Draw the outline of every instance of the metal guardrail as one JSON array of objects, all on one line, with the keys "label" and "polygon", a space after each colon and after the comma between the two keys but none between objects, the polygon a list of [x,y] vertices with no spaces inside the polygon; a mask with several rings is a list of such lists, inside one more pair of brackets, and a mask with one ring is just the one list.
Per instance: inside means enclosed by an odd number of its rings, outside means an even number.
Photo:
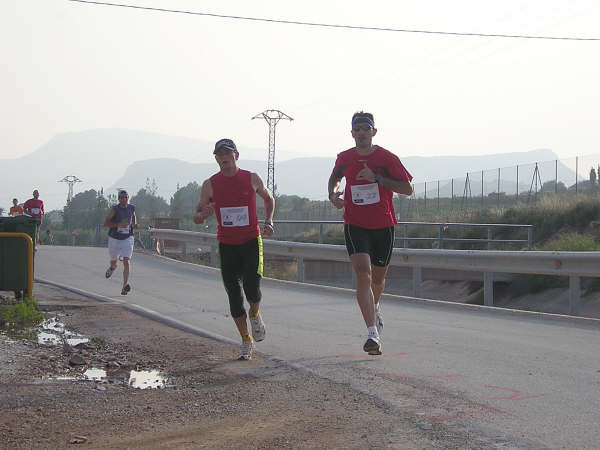
[{"label": "metal guardrail", "polygon": [[[422,278],[422,268],[430,268],[484,272],[484,305],[493,306],[493,285],[495,273],[510,273],[552,275],[569,277],[569,314],[578,314],[581,294],[581,277],[600,277],[600,252],[557,252],[533,251],[465,250],[417,249],[394,248],[389,265],[412,268],[412,291],[414,297],[419,297]],[[297,260],[298,270],[297,281],[304,282],[304,259],[348,262],[347,250],[344,245],[304,243],[263,239],[263,248],[265,253],[293,258]],[[159,241],[167,239],[206,245],[210,248],[211,260],[216,260],[217,239],[215,234],[180,230],[150,229],[149,234]]]},{"label": "metal guardrail", "polygon": [[[397,222],[396,229],[402,230],[402,236],[396,236],[396,242],[402,242],[402,248],[408,248],[409,241],[428,241],[435,245],[440,249],[444,249],[444,242],[485,243],[489,250],[493,243],[524,244],[530,250],[533,246],[533,225],[521,224],[491,224],[469,223],[451,223],[429,222]],[[450,228],[484,228],[487,232],[487,238],[453,238],[447,237],[447,233]],[[319,225],[319,235],[318,244],[323,243],[323,237],[324,225],[340,225],[344,222],[338,220],[324,221],[298,220],[275,220],[274,224],[298,224]],[[527,239],[494,239],[494,231],[500,229],[515,229],[519,230],[524,229],[527,231]],[[408,237],[408,231],[409,227],[431,227],[438,228],[437,237]]]}]

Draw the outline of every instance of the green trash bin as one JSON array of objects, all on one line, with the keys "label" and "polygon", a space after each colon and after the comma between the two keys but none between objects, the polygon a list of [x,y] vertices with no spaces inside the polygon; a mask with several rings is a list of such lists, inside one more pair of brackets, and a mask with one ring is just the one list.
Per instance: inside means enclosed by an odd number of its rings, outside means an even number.
[{"label": "green trash bin", "polygon": [[[26,291],[28,287],[28,258],[29,246],[24,238],[12,237],[0,237],[0,291],[16,291],[14,292]],[[25,215],[11,217],[0,217],[0,233],[25,233],[31,237],[35,250],[35,241],[36,231],[40,224],[38,219]]]}]

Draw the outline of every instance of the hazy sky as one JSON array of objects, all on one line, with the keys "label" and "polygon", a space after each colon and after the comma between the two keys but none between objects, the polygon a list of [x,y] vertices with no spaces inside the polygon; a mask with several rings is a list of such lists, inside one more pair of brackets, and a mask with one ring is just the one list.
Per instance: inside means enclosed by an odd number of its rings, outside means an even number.
[{"label": "hazy sky", "polygon": [[[231,136],[240,146],[267,147],[267,123],[249,118],[266,109],[279,109],[296,119],[277,126],[278,159],[286,159],[285,151],[312,156],[332,156],[353,144],[349,132],[352,112],[362,109],[374,112],[379,133],[376,142],[402,155],[419,156],[485,154],[549,148],[562,157],[600,152],[600,57],[600,41],[570,41],[481,38],[323,28],[246,21],[83,4],[65,0],[1,0],[0,5],[0,87],[0,158],[15,158],[33,152],[58,133],[96,128],[126,128],[211,140]],[[369,2],[352,0],[286,1],[226,0],[207,2],[192,0],[112,0],[116,3],[221,14],[340,24],[427,30],[558,36],[600,37],[600,3],[596,0],[381,0]]]}]

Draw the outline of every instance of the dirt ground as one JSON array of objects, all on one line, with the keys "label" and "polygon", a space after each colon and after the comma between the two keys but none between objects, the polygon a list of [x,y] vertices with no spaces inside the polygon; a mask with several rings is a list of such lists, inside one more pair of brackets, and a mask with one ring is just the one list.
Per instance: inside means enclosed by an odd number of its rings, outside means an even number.
[{"label": "dirt ground", "polygon": [[[63,342],[57,345],[14,340],[0,334],[0,447],[16,449],[105,448],[109,449],[286,448],[455,448],[451,443],[436,445],[435,430],[422,429],[402,413],[346,386],[295,370],[283,363],[256,356],[249,362],[235,360],[238,347],[171,328],[127,311],[118,305],[99,302],[48,286],[36,284],[34,292],[47,317],[64,324],[66,329],[89,339],[87,343]],[[131,386],[134,371],[159,370],[164,382],[160,389],[137,389]],[[106,370],[106,377],[94,381],[89,379],[94,370]]]}]

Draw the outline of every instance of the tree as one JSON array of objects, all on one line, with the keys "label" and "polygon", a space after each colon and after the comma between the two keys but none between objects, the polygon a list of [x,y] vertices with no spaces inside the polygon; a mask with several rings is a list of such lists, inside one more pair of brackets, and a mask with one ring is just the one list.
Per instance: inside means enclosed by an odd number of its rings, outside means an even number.
[{"label": "tree", "polygon": [[190,218],[194,215],[196,206],[197,206],[199,200],[201,187],[195,182],[190,182],[185,186],[177,190],[171,198],[170,205],[170,216],[174,218]]},{"label": "tree", "polygon": [[589,179],[591,184],[596,184],[597,180],[597,174],[595,168],[592,167],[590,171]]},{"label": "tree", "polygon": [[136,208],[136,216],[139,221],[143,219],[149,219],[168,214],[169,206],[163,198],[157,195],[158,188],[154,179],[151,180],[147,178],[146,183],[146,187],[139,190],[137,194],[130,199],[130,201]]},{"label": "tree", "polygon": [[64,225],[66,230],[81,229],[96,229],[99,224],[102,224],[109,208],[108,202],[101,193],[93,189],[76,194],[63,210],[63,217]]}]

